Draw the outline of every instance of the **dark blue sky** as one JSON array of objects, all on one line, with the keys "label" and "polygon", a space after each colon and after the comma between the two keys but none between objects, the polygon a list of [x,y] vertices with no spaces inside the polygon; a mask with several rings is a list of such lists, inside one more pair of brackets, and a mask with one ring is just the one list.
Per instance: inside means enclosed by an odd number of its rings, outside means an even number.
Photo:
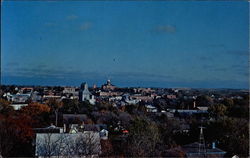
[{"label": "dark blue sky", "polygon": [[2,2],[2,28],[1,47],[2,59],[2,80],[4,84],[69,85],[78,85],[82,82],[86,81],[91,85],[95,83],[99,85],[110,79],[118,86],[141,86],[164,87],[192,87],[215,88],[248,88],[248,41],[249,29],[248,2],[235,2],[195,1],[189,2],[175,1],[144,1],[140,2],[132,1],[123,2],[105,1],[96,1],[92,2],[84,1],[36,2]]}]

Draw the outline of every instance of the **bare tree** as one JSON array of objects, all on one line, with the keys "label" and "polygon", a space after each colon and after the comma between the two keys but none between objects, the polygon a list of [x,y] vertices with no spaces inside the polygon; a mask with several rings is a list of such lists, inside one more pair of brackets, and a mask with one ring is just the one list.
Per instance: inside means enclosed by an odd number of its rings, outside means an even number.
[{"label": "bare tree", "polygon": [[49,157],[54,156],[58,156],[58,157],[62,154],[64,147],[64,139],[66,139],[62,136],[64,135],[52,133],[48,133],[44,134],[37,134],[36,141],[36,155],[41,156]]},{"label": "bare tree", "polygon": [[99,133],[98,132],[86,131],[83,133],[78,133],[77,138],[76,136],[74,144],[73,146],[75,155],[80,156],[89,156],[96,155],[100,154],[101,149]]},{"label": "bare tree", "polygon": [[158,129],[158,127],[153,123],[147,120],[139,118],[140,119],[136,118],[138,119],[134,120],[131,126],[129,131],[128,144],[128,148],[129,152],[128,156],[144,156],[142,157],[149,156],[155,156],[156,145],[159,143],[160,143],[160,135]]},{"label": "bare tree", "polygon": [[55,156],[62,157],[60,156],[66,157],[70,157],[75,156],[80,157],[96,155],[100,154],[101,149],[99,133],[97,132],[87,131],[83,133],[72,134],[52,133],[42,134],[38,134],[37,137],[36,146],[37,144],[36,151],[36,155],[39,156],[43,156],[48,157]]}]

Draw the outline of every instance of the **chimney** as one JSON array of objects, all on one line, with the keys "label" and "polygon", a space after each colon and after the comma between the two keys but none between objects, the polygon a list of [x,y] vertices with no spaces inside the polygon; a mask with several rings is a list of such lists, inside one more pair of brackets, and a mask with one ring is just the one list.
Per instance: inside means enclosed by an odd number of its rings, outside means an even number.
[{"label": "chimney", "polygon": [[64,124],[63,131],[65,134],[66,132],[66,124]]}]

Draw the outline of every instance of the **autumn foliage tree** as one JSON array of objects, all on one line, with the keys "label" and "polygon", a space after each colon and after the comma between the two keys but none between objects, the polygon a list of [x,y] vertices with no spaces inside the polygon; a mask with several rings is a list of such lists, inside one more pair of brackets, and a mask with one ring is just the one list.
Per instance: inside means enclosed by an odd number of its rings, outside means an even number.
[{"label": "autumn foliage tree", "polygon": [[0,97],[0,114],[7,115],[14,111],[13,107],[11,105],[10,107],[10,102],[4,99],[1,99]]},{"label": "autumn foliage tree", "polygon": [[102,147],[101,150],[102,148],[102,152],[101,156],[106,157],[112,156],[114,153],[112,144],[110,140],[101,140],[100,142]]},{"label": "autumn foliage tree", "polygon": [[[48,115],[50,111],[50,107],[47,105],[36,103],[31,103],[27,106],[23,107],[18,111],[16,111],[10,106],[10,102],[7,101],[3,99],[0,99],[0,154],[5,157],[10,156],[14,156],[18,149],[17,149],[20,144],[24,146],[31,143],[34,135],[33,130],[34,127],[40,127],[46,124],[46,118],[49,118],[45,115]],[[27,151],[18,151],[24,153]]]},{"label": "autumn foliage tree", "polygon": [[[11,152],[16,144],[25,143],[29,142],[32,140],[33,134],[32,126],[33,120],[31,116],[12,110],[9,106],[6,101],[1,100],[0,102],[2,103],[1,106],[4,107],[1,111],[0,118],[0,154],[5,157],[9,156],[14,153],[12,152]],[[1,113],[4,111],[6,113]],[[8,109],[7,111],[5,110]]]},{"label": "autumn foliage tree", "polygon": [[33,121],[33,127],[40,127],[45,126],[49,124],[49,116],[48,116],[51,109],[48,105],[44,104],[41,104],[36,102],[32,102],[27,106],[23,107],[20,111],[20,112],[22,115],[31,117]]}]

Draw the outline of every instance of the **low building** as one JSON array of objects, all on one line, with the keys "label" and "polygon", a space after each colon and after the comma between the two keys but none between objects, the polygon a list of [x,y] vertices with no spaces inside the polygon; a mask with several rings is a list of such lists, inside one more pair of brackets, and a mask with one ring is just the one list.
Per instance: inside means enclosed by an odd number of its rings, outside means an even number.
[{"label": "low building", "polygon": [[155,97],[149,96],[138,95],[134,95],[130,97],[134,99],[135,99],[146,102],[152,102],[154,98]]},{"label": "low building", "polygon": [[171,95],[166,95],[166,98],[169,99],[176,99],[176,95],[169,94]]},{"label": "low building", "polygon": [[8,93],[7,96],[8,101],[12,101],[14,103],[24,103],[28,101],[28,99],[32,96],[29,94],[14,94],[12,95]]},{"label": "low building", "polygon": [[210,147],[206,147],[206,151],[204,153],[200,153],[199,150],[199,146],[201,145],[197,142],[193,143],[182,146],[183,151],[186,153],[186,156],[191,158],[192,157],[197,157],[206,155],[204,156],[209,157],[223,158],[226,153],[226,152],[220,149],[215,147],[215,146]]},{"label": "low building", "polygon": [[147,113],[148,112],[157,112],[157,108],[151,105],[145,105]]},{"label": "low building", "polygon": [[107,92],[99,91],[97,92],[98,96],[103,97],[107,97],[118,96],[122,95],[122,92]]},{"label": "low building", "polygon": [[206,147],[206,148],[205,152],[201,152],[199,149],[199,148],[201,145],[201,144],[197,142],[193,142],[195,143],[188,144],[180,147],[174,148],[167,150],[166,155],[168,157],[177,157],[181,155],[182,155],[188,158],[194,158],[208,157],[219,158],[223,158],[226,153],[226,152],[218,148],[213,145],[210,147]]},{"label": "low building", "polygon": [[206,110],[195,110],[181,109],[175,110],[177,109],[169,109],[170,112],[175,113],[177,112],[181,114],[191,115],[194,114],[205,114],[209,112]]},{"label": "low building", "polygon": [[23,104],[19,103],[21,104],[11,104],[10,107],[11,105],[14,109],[15,110],[19,110],[23,107],[28,106],[28,104]]},{"label": "low building", "polygon": [[64,87],[63,94],[75,94],[76,92],[76,88],[74,87]]}]

